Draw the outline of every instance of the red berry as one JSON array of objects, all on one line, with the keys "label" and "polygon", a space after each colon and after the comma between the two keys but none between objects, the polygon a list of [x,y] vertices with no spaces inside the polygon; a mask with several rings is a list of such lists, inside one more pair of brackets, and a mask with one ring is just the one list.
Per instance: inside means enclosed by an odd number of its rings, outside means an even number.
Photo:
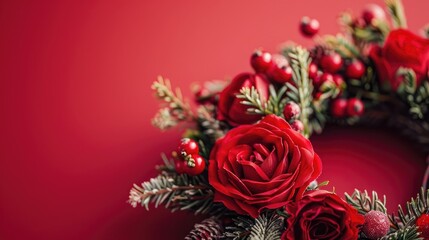
[{"label": "red berry", "polygon": [[384,20],[386,17],[383,8],[376,4],[367,4],[362,13],[362,17],[366,23],[367,25],[371,24],[374,19],[380,20]]},{"label": "red berry", "polygon": [[299,120],[295,120],[290,124],[292,128],[292,129],[298,132],[302,132],[304,130],[304,126],[302,122]]},{"label": "red berry", "polygon": [[418,225],[418,231],[422,234],[418,237],[423,237],[424,239],[425,240],[429,240],[429,214],[422,214],[421,216],[417,218],[416,223],[417,227]]},{"label": "red berry", "polygon": [[321,84],[328,82],[333,82],[334,80],[332,79],[334,79],[332,74],[328,73],[324,73],[320,76],[320,80]]},{"label": "red berry", "polygon": [[272,57],[270,53],[261,50],[257,50],[252,54],[251,59],[251,65],[256,72],[259,73],[264,73],[272,67],[273,65]]},{"label": "red berry", "polygon": [[338,74],[334,74],[336,75],[333,75],[333,81],[337,87],[340,91],[340,95],[342,93],[346,86],[345,82],[342,76]]},{"label": "red berry", "polygon": [[347,105],[347,114],[350,116],[361,116],[364,112],[364,106],[363,102],[359,99],[355,98],[352,98],[348,100]]},{"label": "red berry", "polygon": [[322,92],[318,92],[314,94],[314,99],[317,101],[319,101],[321,98],[323,94]]},{"label": "red berry", "polygon": [[300,107],[294,102],[288,102],[285,106],[283,112],[283,114],[286,120],[290,120],[294,118],[297,118],[300,114]]},{"label": "red berry", "polygon": [[280,68],[276,66],[274,66],[268,70],[267,74],[269,78],[278,83],[283,84],[290,81],[292,78],[292,73],[293,71],[291,67],[289,66],[285,66]]},{"label": "red berry", "polygon": [[186,172],[187,168],[186,162],[180,159],[176,159],[174,160],[175,164],[175,170],[178,174],[182,174]]},{"label": "red berry", "polygon": [[206,164],[205,161],[200,155],[196,154],[192,154],[189,159],[187,163],[186,172],[188,175],[195,176],[201,174],[205,169]]},{"label": "red berry", "polygon": [[317,34],[320,28],[320,26],[319,21],[315,19],[311,19],[308,17],[303,17],[301,20],[300,26],[300,30],[302,34],[306,37],[312,37]]},{"label": "red berry", "polygon": [[318,72],[318,68],[316,64],[314,63],[310,63],[309,68],[309,78],[313,79],[317,77]]},{"label": "red berry", "polygon": [[279,67],[280,68],[287,66],[289,66],[289,63],[287,59],[284,55],[278,54],[273,54],[272,57],[273,64]]},{"label": "red berry", "polygon": [[365,70],[365,65],[359,60],[354,60],[347,66],[346,70],[346,74],[348,78],[359,79],[364,75],[366,68]]},{"label": "red berry", "polygon": [[198,154],[199,152],[199,148],[197,142],[191,139],[187,138],[183,138],[182,140],[181,138],[181,142],[178,148],[178,152],[183,156],[186,155],[194,154]]},{"label": "red berry", "polygon": [[383,213],[379,211],[372,210],[364,215],[365,221],[363,227],[362,226],[362,231],[365,235],[367,237],[370,239],[378,239],[384,237],[388,232],[390,228],[390,223],[388,217]]},{"label": "red berry", "polygon": [[319,72],[318,72],[316,77],[314,78],[312,78],[312,82],[314,87],[317,89],[318,89],[323,82],[321,76],[322,78],[323,73]]},{"label": "red berry", "polygon": [[331,105],[331,112],[332,116],[339,118],[345,117],[346,115],[347,104],[347,100],[345,99],[337,99],[333,101]]},{"label": "red berry", "polygon": [[340,55],[336,53],[330,53],[332,54],[324,55],[321,59],[320,64],[323,71],[330,73],[335,73],[342,68],[342,59]]}]

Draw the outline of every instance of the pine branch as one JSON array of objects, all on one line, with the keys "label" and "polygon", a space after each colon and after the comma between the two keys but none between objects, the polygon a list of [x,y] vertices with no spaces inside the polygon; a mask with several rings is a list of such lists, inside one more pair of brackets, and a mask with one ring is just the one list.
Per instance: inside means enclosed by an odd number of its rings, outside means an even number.
[{"label": "pine branch", "polygon": [[168,79],[164,79],[162,76],[158,76],[158,79],[152,85],[152,89],[154,89],[157,97],[169,105],[167,107],[160,110],[152,121],[153,125],[163,130],[167,129],[178,124],[179,122],[193,120],[194,115],[188,102],[184,100],[181,91],[177,88],[174,92]]},{"label": "pine branch", "polygon": [[275,240],[280,239],[284,226],[284,217],[280,216],[274,211],[267,211],[262,213],[259,217],[255,219],[245,216],[240,216],[233,219],[234,226],[228,226],[223,236],[229,239],[257,240]]},{"label": "pine branch", "polygon": [[415,227],[410,227],[404,228],[389,234],[379,239],[380,240],[423,240],[423,238],[419,237],[420,233],[419,233],[417,228],[414,226]]},{"label": "pine branch", "polygon": [[185,237],[185,240],[212,240],[219,239],[221,236],[223,232],[223,227],[220,221],[215,217],[211,217],[204,220],[200,223],[198,223],[194,225],[194,229]]},{"label": "pine branch", "polygon": [[293,71],[293,77],[294,85],[287,83],[286,85],[290,90],[286,94],[290,100],[295,102],[299,105],[301,109],[301,113],[299,119],[304,125],[303,135],[308,138],[311,135],[312,129],[309,123],[309,117],[312,112],[311,105],[313,99],[312,95],[313,87],[311,82],[308,76],[308,67],[311,60],[309,56],[309,52],[305,49],[300,46],[297,46],[289,52],[289,57],[291,60],[291,64]]},{"label": "pine branch", "polygon": [[273,213],[263,213],[256,219],[254,224],[251,228],[250,231],[249,240],[280,240],[283,228],[283,222],[284,222],[283,218],[282,218],[277,215]]},{"label": "pine branch", "polygon": [[414,221],[422,214],[427,212],[429,209],[428,205],[429,199],[429,189],[427,190],[421,188],[420,194],[417,194],[416,199],[412,198],[409,202],[406,203],[405,211],[400,204],[399,209],[397,215],[392,214],[389,218],[391,222],[396,229],[401,229],[410,226],[414,225]]},{"label": "pine branch", "polygon": [[395,28],[407,28],[407,24],[403,6],[401,0],[385,0],[386,6],[387,4],[388,11],[391,17],[392,21],[393,24]]},{"label": "pine branch", "polygon": [[355,58],[360,56],[360,52],[358,48],[349,40],[344,36],[340,34],[338,34],[335,36],[331,35],[327,35],[323,37],[323,41],[322,41],[318,44],[325,44],[327,48],[332,49],[339,53],[342,57]]},{"label": "pine branch", "polygon": [[382,212],[386,214],[387,210],[385,206],[386,204],[386,198],[387,197],[383,196],[383,201],[382,201],[378,198],[378,194],[374,191],[372,191],[372,196],[370,196],[366,190],[362,192],[358,190],[356,188],[354,192],[351,196],[347,193],[345,193],[347,203],[348,203],[358,210],[359,213],[363,215],[372,210],[376,210]]},{"label": "pine branch", "polygon": [[241,92],[235,96],[238,98],[243,99],[240,103],[244,105],[248,106],[247,111],[250,114],[255,114],[268,115],[270,114],[281,115],[285,102],[284,96],[288,87],[284,86],[277,91],[274,86],[270,85],[269,88],[270,96],[268,101],[263,101],[260,97],[259,93],[253,85],[250,89],[249,87],[244,87],[239,91]]},{"label": "pine branch", "polygon": [[179,210],[191,210],[195,211],[195,214],[221,211],[221,208],[213,203],[213,191],[203,176],[199,176],[191,177],[184,174],[180,175],[163,172],[159,175],[141,184],[141,186],[134,184],[133,188],[130,190],[129,203],[134,207],[140,204],[149,210],[149,203],[155,203],[155,208],[161,205],[165,205],[165,207],[171,209],[173,212]]}]

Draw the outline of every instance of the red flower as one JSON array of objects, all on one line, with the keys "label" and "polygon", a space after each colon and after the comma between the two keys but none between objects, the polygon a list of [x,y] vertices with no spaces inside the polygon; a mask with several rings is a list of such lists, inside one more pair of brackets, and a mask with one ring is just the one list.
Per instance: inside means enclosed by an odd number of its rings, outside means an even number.
[{"label": "red flower", "polygon": [[243,124],[251,124],[256,122],[262,118],[262,115],[250,114],[247,113],[248,106],[241,104],[242,99],[239,99],[235,96],[240,93],[240,90],[244,87],[254,87],[258,90],[262,103],[268,99],[269,91],[269,82],[263,75],[257,74],[246,73],[242,73],[235,77],[229,85],[221,92],[218,105],[218,119],[226,121],[232,126],[237,126]]},{"label": "red flower", "polygon": [[402,81],[401,78],[397,78],[395,75],[400,66],[413,69],[416,75],[418,86],[424,80],[428,78],[429,56],[429,40],[420,37],[407,30],[401,29],[397,30],[391,31],[387,39],[383,48],[375,47],[370,51],[370,58],[374,61],[380,81],[387,81],[391,84],[392,89],[396,91]]},{"label": "red flower", "polygon": [[335,194],[325,191],[317,190],[306,193],[300,201],[296,202],[291,202],[286,205],[285,210],[290,216],[286,221],[286,230],[282,236],[282,240],[296,240],[300,239],[304,240],[311,239],[328,240],[332,239],[353,240],[358,239],[359,229],[364,222],[364,217],[357,212],[357,210],[352,207]]},{"label": "red flower", "polygon": [[311,181],[315,180],[321,174],[321,160],[314,151],[310,141],[294,130],[290,126],[285,120],[274,115],[269,115],[254,125],[243,125],[231,130],[222,138],[217,141],[211,153],[209,167],[209,182],[215,189],[214,201],[221,202],[228,208],[240,214],[246,214],[256,218],[263,209],[275,209],[283,206],[291,199],[299,199]]}]

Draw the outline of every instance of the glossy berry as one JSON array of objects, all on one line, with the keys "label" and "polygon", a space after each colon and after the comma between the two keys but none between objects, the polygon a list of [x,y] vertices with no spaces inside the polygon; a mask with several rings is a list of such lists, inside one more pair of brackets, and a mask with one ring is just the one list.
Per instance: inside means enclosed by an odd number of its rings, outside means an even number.
[{"label": "glossy berry", "polygon": [[191,176],[195,176],[201,174],[205,169],[206,164],[205,161],[200,155],[196,154],[192,154],[187,160],[188,161],[184,163],[187,164],[185,172],[189,175]]},{"label": "glossy berry", "polygon": [[416,223],[417,227],[418,225],[418,231],[422,234],[419,236],[425,239],[423,240],[429,240],[429,214],[422,214],[421,216],[417,218]]},{"label": "glossy berry", "polygon": [[291,119],[299,117],[301,111],[299,105],[294,102],[288,102],[285,106],[283,112],[283,114],[286,120],[291,120]]},{"label": "glossy berry", "polygon": [[187,163],[184,161],[180,159],[176,159],[174,160],[175,166],[175,170],[178,174],[182,174],[185,173],[188,167],[187,168]]},{"label": "glossy berry", "polygon": [[318,73],[318,68],[316,64],[314,63],[310,63],[309,68],[308,75],[309,73],[309,78],[313,79],[317,77]]},{"label": "glossy berry", "polygon": [[324,73],[320,76],[320,80],[321,84],[328,82],[333,82],[334,80],[332,79],[334,79],[332,74],[328,73]]},{"label": "glossy berry", "polygon": [[317,34],[320,28],[320,25],[318,20],[309,18],[310,17],[303,17],[300,24],[300,32],[306,37],[312,37]]},{"label": "glossy berry", "polygon": [[342,76],[338,74],[334,74],[333,77],[333,81],[338,89],[340,90],[339,94],[341,94],[345,88],[346,86],[346,84]]},{"label": "glossy berry", "polygon": [[295,120],[290,124],[292,128],[292,129],[298,132],[302,132],[304,130],[304,126],[302,122],[299,120]]},{"label": "glossy berry", "polygon": [[384,20],[386,17],[385,13],[383,9],[383,8],[376,4],[367,4],[362,13],[362,17],[366,23],[367,25],[372,24],[372,21],[375,19],[380,20]]},{"label": "glossy berry", "polygon": [[269,53],[261,50],[257,50],[252,54],[251,59],[251,65],[254,70],[258,73],[266,73],[273,65],[272,55]]},{"label": "glossy berry", "polygon": [[388,217],[383,213],[379,211],[373,210],[369,211],[371,212],[366,213],[364,217],[365,221],[362,230],[366,237],[370,239],[376,239],[384,237],[388,232],[390,228],[390,223]]},{"label": "glossy berry", "polygon": [[347,66],[346,71],[346,75],[348,78],[359,79],[364,75],[366,68],[365,70],[365,65],[359,60],[354,60]]},{"label": "glossy berry", "polygon": [[182,140],[181,138],[181,142],[178,148],[178,151],[180,155],[184,156],[192,154],[198,154],[199,152],[199,148],[197,142],[191,139],[187,138],[183,138]]},{"label": "glossy berry", "polygon": [[332,54],[325,55],[321,58],[320,63],[320,65],[324,72],[332,73],[332,74],[337,72],[337,71],[341,69],[342,65],[342,59],[340,55],[336,53],[330,53]]},{"label": "glossy berry", "polygon": [[331,112],[332,116],[339,118],[345,117],[347,113],[346,111],[347,109],[347,100],[345,99],[336,99],[332,102],[331,107]]},{"label": "glossy berry", "polygon": [[292,73],[293,71],[291,67],[289,66],[284,66],[280,68],[277,66],[273,66],[268,70],[267,75],[270,79],[278,83],[283,84],[290,81],[292,78]]},{"label": "glossy berry", "polygon": [[352,98],[347,101],[347,114],[350,116],[361,116],[364,112],[364,106],[363,102],[359,99],[355,98]]}]

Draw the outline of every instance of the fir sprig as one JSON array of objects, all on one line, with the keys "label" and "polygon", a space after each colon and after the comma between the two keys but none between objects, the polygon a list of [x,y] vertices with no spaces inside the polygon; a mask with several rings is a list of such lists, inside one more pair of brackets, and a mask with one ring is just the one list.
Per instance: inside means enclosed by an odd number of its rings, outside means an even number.
[{"label": "fir sprig", "polygon": [[414,225],[414,222],[420,215],[429,211],[428,205],[429,199],[429,189],[425,190],[426,189],[422,188],[419,194],[417,194],[416,198],[413,198],[406,203],[405,211],[400,204],[399,209],[397,215],[392,214],[389,218],[391,222],[396,229],[401,229],[410,226]]},{"label": "fir sprig", "polygon": [[343,35],[342,34],[338,34],[335,36],[331,35],[327,35],[323,37],[323,40],[318,44],[325,44],[329,49],[333,49],[337,52],[343,57],[353,58],[355,57],[359,57],[360,55],[359,49],[348,39]]},{"label": "fir sprig", "polygon": [[423,240],[423,238],[419,237],[420,234],[415,226],[411,226],[399,230],[389,234],[379,239],[380,240]]},{"label": "fir sprig", "polygon": [[134,207],[140,204],[148,210],[150,203],[154,203],[156,209],[159,205],[163,205],[174,212],[178,210],[193,210],[197,214],[202,213],[215,212],[221,209],[213,203],[213,191],[203,176],[198,176],[192,177],[185,174],[180,175],[163,172],[156,177],[144,182],[140,185],[134,184],[133,188],[130,190],[129,203]]},{"label": "fir sprig", "polygon": [[270,97],[266,100],[261,98],[259,93],[257,89],[253,86],[249,88],[250,87],[243,87],[240,91],[240,93],[236,95],[237,98],[242,99],[241,104],[248,106],[247,111],[248,113],[253,114],[269,115],[270,114],[281,115],[285,102],[284,96],[287,90],[287,86],[284,86],[277,91],[273,85],[270,85],[269,88]]},{"label": "fir sprig", "polygon": [[287,91],[286,94],[290,100],[295,102],[299,105],[301,109],[301,113],[299,119],[304,125],[303,135],[307,137],[311,136],[312,128],[309,122],[309,118],[312,112],[311,104],[313,99],[312,94],[313,90],[313,86],[308,76],[308,67],[311,60],[309,56],[309,52],[305,49],[298,45],[289,52],[289,57],[291,60],[291,66],[293,70],[293,77],[294,85],[287,83],[288,88],[292,91]]},{"label": "fir sprig", "polygon": [[387,210],[385,206],[386,204],[386,198],[387,197],[383,196],[383,201],[380,200],[377,193],[373,190],[371,197],[366,190],[362,192],[358,190],[356,188],[352,195],[345,193],[346,199],[346,201],[356,209],[357,209],[359,213],[363,215],[372,210],[376,210],[382,212],[386,214]]},{"label": "fir sprig", "polygon": [[194,115],[192,111],[189,103],[184,99],[182,94],[179,88],[172,90],[171,84],[169,80],[162,77],[163,76],[158,76],[158,79],[152,84],[152,88],[155,92],[157,97],[167,103],[167,107],[160,110],[152,121],[153,125],[163,130],[167,129],[176,125],[182,121],[193,120]]},{"label": "fir sprig", "polygon": [[407,28],[407,24],[403,6],[401,0],[385,0],[386,5],[388,9],[388,11],[391,17],[393,25],[396,28]]}]

